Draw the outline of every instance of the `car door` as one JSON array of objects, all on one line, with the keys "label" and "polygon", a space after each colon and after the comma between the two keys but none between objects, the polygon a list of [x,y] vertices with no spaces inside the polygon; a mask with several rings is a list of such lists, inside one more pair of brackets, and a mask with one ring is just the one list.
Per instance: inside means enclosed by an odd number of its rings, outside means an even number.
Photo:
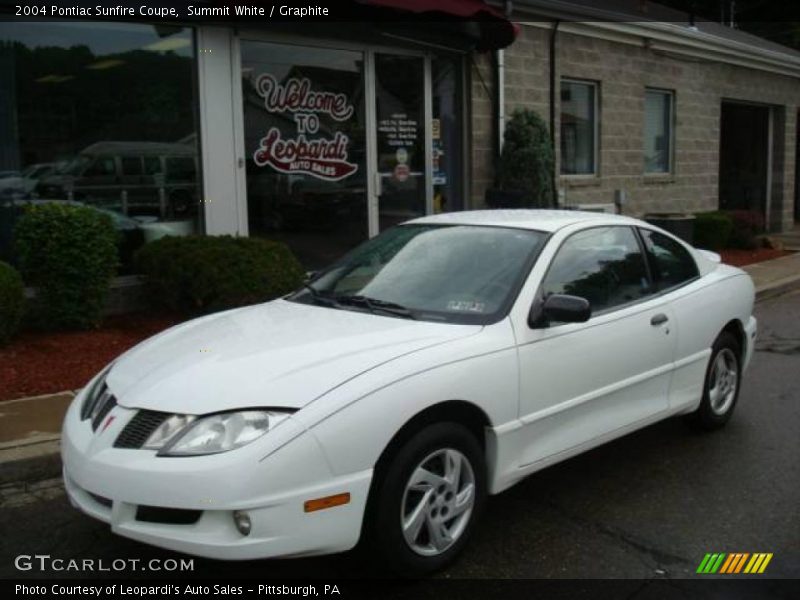
[{"label": "car door", "polygon": [[537,300],[554,293],[585,297],[592,306],[592,316],[586,323],[554,323],[538,328],[516,324],[520,377],[520,419],[523,425],[524,439],[520,468],[558,454],[594,445],[631,429],[666,411],[674,345],[671,323],[674,317],[666,299],[656,294],[638,235],[632,227],[617,225],[585,228],[564,239],[552,259],[538,287]]},{"label": "car door", "polygon": [[682,243],[660,232],[645,228],[638,229],[650,262],[656,291],[668,298],[674,314],[673,333],[675,337],[674,370],[670,387],[669,404],[673,410],[696,404],[702,396],[705,373],[710,353],[710,342],[717,335],[720,308],[719,297],[701,284],[699,271],[695,260]]}]

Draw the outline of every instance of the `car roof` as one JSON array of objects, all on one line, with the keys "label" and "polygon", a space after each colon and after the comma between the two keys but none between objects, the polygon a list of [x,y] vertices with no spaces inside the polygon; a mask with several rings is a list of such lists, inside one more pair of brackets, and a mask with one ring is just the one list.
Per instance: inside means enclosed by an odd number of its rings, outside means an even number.
[{"label": "car roof", "polygon": [[422,217],[406,222],[416,224],[468,225],[496,226],[521,228],[549,232],[553,232],[564,227],[578,223],[617,224],[633,225],[645,223],[630,217],[607,213],[569,210],[531,209],[493,209],[444,213]]}]

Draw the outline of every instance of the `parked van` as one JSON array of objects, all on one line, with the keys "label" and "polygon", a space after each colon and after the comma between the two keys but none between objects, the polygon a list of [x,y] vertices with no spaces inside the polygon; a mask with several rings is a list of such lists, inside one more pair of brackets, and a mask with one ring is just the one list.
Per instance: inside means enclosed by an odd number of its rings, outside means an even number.
[{"label": "parked van", "polygon": [[36,187],[35,194],[42,199],[73,200],[121,212],[126,215],[156,215],[161,219],[192,216],[196,211],[198,203],[198,174],[196,149],[193,145],[176,143],[107,141],[95,143],[85,148],[56,173],[41,179]]}]

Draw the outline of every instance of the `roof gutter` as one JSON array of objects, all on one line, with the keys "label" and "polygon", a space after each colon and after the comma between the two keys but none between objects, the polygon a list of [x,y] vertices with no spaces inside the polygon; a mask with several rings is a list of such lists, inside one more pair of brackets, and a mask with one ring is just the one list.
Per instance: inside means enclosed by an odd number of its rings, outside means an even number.
[{"label": "roof gutter", "polygon": [[649,38],[657,49],[689,55],[792,76],[800,78],[800,56],[788,47],[784,52],[756,46],[703,31],[696,27],[701,23],[683,23],[650,20],[632,21],[632,15],[557,0],[517,0],[518,21],[524,21],[523,12],[535,19],[560,20],[566,22],[562,29],[566,32],[569,26],[578,26],[584,29],[584,34],[588,35],[588,28],[615,34],[627,35],[641,43],[641,37]]}]

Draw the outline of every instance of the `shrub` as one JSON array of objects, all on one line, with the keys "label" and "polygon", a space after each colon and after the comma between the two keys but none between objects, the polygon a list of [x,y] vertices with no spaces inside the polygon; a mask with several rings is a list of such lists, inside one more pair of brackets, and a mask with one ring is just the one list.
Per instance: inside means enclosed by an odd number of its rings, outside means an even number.
[{"label": "shrub", "polygon": [[693,243],[695,247],[713,250],[718,250],[726,247],[728,243],[733,227],[733,220],[728,214],[717,211],[712,212],[698,213],[695,217],[693,233]]},{"label": "shrub", "polygon": [[758,245],[756,237],[764,231],[765,224],[763,216],[758,211],[744,210],[733,210],[728,213],[732,220],[733,226],[729,242],[729,246],[733,248],[748,249],[755,249]]},{"label": "shrub", "polygon": [[505,128],[503,149],[498,168],[498,185],[505,192],[522,192],[522,202],[524,206],[535,207],[549,207],[554,205],[553,179],[554,155],[550,136],[546,124],[538,114],[528,109],[517,109],[512,115]]},{"label": "shrub", "polygon": [[14,234],[21,272],[25,281],[36,289],[36,298],[33,304],[34,321],[49,328],[90,328],[99,324],[111,281],[115,274],[117,265],[117,235],[109,216],[89,207],[55,203],[30,206],[16,224]]},{"label": "shrub", "polygon": [[17,271],[11,266],[4,262],[0,262],[0,346],[6,343],[17,333],[24,309],[24,288],[22,279]]},{"label": "shrub", "polygon": [[165,237],[145,245],[136,255],[137,266],[144,276],[148,290],[156,305],[171,310],[191,314],[211,312],[270,300],[296,289],[304,279],[304,269],[288,248],[283,244],[262,239],[225,236],[189,236],[185,237]]}]

